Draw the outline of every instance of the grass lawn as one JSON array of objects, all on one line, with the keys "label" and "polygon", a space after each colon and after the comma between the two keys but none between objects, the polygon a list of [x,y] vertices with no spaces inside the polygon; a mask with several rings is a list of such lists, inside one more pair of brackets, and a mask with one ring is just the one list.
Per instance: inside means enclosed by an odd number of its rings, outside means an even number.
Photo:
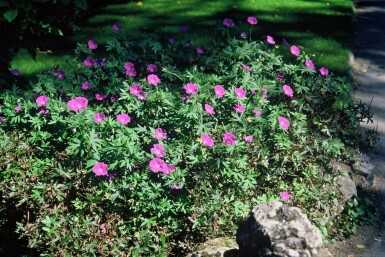
[{"label": "grass lawn", "polygon": [[[19,69],[23,74],[30,76],[46,70],[55,65],[61,65],[64,69],[66,64],[64,56],[72,54],[77,42],[85,42],[91,38],[102,44],[115,32],[110,27],[115,23],[120,23],[125,31],[130,33],[134,37],[145,36],[149,33],[157,33],[165,37],[172,36],[183,40],[187,37],[193,39],[196,47],[203,46],[211,39],[216,26],[221,24],[222,20],[228,17],[234,19],[237,27],[241,33],[243,26],[248,33],[246,18],[252,15],[257,17],[258,22],[253,31],[253,39],[263,39],[267,35],[273,36],[280,45],[283,37],[291,44],[295,44],[311,56],[317,67],[324,66],[333,72],[344,75],[349,70],[348,61],[348,54],[352,44],[352,13],[353,1],[347,0],[245,0],[241,1],[227,0],[214,1],[202,0],[143,0],[142,2],[130,1],[122,1],[118,4],[111,4],[100,10],[82,23],[79,31],[70,36],[65,36],[60,39],[46,40],[41,42],[41,49],[45,50],[50,49],[52,53],[38,53],[36,60],[32,59],[26,50],[22,49],[12,63],[12,68]],[[188,35],[182,35],[178,28],[182,24],[189,29]]]}]

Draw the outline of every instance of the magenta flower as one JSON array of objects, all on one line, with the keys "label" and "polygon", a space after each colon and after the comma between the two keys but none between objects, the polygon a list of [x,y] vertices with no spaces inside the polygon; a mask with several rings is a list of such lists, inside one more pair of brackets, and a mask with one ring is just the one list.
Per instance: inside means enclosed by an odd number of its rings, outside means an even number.
[{"label": "magenta flower", "polygon": [[187,33],[188,32],[188,28],[185,26],[181,25],[180,27],[179,25],[179,31],[183,33]]},{"label": "magenta flower", "polygon": [[294,56],[298,57],[300,55],[300,51],[298,47],[294,45],[292,46],[291,47],[291,52]]},{"label": "magenta flower", "polygon": [[314,64],[311,60],[307,59],[305,62],[306,67],[307,67],[311,70],[315,71],[316,69]]},{"label": "magenta flower", "polygon": [[64,79],[65,78],[65,74],[64,71],[60,70],[58,70],[54,72],[54,75],[60,79]]},{"label": "magenta flower", "polygon": [[157,86],[160,82],[160,80],[157,75],[153,74],[151,74],[147,76],[147,80],[150,85],[152,85]]},{"label": "magenta flower", "polygon": [[176,168],[175,167],[175,166],[171,164],[167,164],[167,171],[163,171],[163,174],[167,176],[172,172],[174,172]]},{"label": "magenta flower", "polygon": [[93,117],[93,118],[95,122],[96,123],[98,124],[106,119],[106,116],[102,113],[96,113]]},{"label": "magenta flower", "polygon": [[153,73],[157,72],[158,69],[156,65],[154,64],[149,64],[147,67],[147,71],[151,73]]},{"label": "magenta flower", "polygon": [[242,67],[245,71],[250,72],[252,71],[252,68],[244,64],[241,64]]},{"label": "magenta flower", "polygon": [[170,37],[169,39],[168,37],[168,41],[170,44],[174,44],[175,42],[175,38],[174,37]]},{"label": "magenta flower", "polygon": [[262,115],[262,111],[260,110],[255,110],[257,109],[253,110],[253,113],[258,117]]},{"label": "magenta flower", "polygon": [[157,157],[159,158],[163,158],[165,154],[165,150],[164,146],[163,146],[159,144],[155,144],[154,143],[153,148],[150,149],[151,154],[153,154]]},{"label": "magenta flower", "polygon": [[218,98],[222,98],[225,94],[225,90],[222,85],[217,85],[214,87],[214,91],[216,95]]},{"label": "magenta flower", "polygon": [[117,101],[117,96],[112,95],[110,98],[110,102],[113,103]]},{"label": "magenta flower", "polygon": [[91,67],[95,65],[95,60],[93,58],[89,57],[87,57],[84,61],[83,63],[85,67]]},{"label": "magenta flower", "polygon": [[279,125],[283,128],[281,129],[287,130],[288,130],[288,129],[290,125],[290,124],[289,120],[284,117],[280,116],[278,118]]},{"label": "magenta flower", "polygon": [[211,136],[207,135],[208,134],[204,134],[202,135],[201,135],[200,139],[202,143],[204,146],[213,147],[214,145],[214,141]]},{"label": "magenta flower", "polygon": [[235,25],[233,20],[229,18],[225,18],[223,21],[223,25],[227,27],[234,27]]},{"label": "magenta flower", "polygon": [[107,170],[108,172],[108,165],[103,162],[99,162],[97,163],[93,166],[93,170],[96,176],[106,176],[108,175]]},{"label": "magenta flower", "polygon": [[169,188],[177,190],[181,189],[181,186],[177,184],[173,184],[169,186],[171,187]]},{"label": "magenta flower", "polygon": [[240,88],[235,88],[234,92],[236,96],[240,99],[244,99],[246,96],[246,91],[244,89]]},{"label": "magenta flower", "polygon": [[275,45],[275,41],[273,37],[269,36],[267,36],[267,39],[266,39],[269,44],[274,45]]},{"label": "magenta flower", "polygon": [[204,54],[204,52],[203,48],[196,48],[196,52],[199,54]]},{"label": "magenta flower", "polygon": [[284,191],[280,193],[280,198],[281,196],[282,201],[290,201],[292,197],[287,191]]},{"label": "magenta flower", "polygon": [[262,96],[261,101],[263,101],[267,99],[267,96],[268,90],[269,89],[265,88],[260,89],[262,90]]},{"label": "magenta flower", "polygon": [[324,76],[328,76],[329,72],[328,69],[324,68],[326,67],[321,67],[319,70],[321,75]]},{"label": "magenta flower", "polygon": [[85,109],[88,105],[88,100],[86,98],[82,97],[76,97],[76,98],[71,100],[67,102],[67,106],[68,106],[70,110],[75,111],[80,111]]},{"label": "magenta flower", "polygon": [[118,31],[121,30],[121,25],[116,23],[117,24],[113,24],[112,27],[112,28],[114,31]]},{"label": "magenta flower", "polygon": [[204,107],[206,112],[210,115],[214,115],[216,114],[214,110],[213,106],[209,105],[210,104],[205,104]]},{"label": "magenta flower", "polygon": [[98,45],[94,40],[89,40],[88,43],[88,48],[92,50],[93,50],[97,49]]},{"label": "magenta flower", "polygon": [[97,93],[95,96],[96,100],[101,101],[103,101],[106,97],[106,95]]},{"label": "magenta flower", "polygon": [[167,135],[166,131],[160,128],[157,128],[155,131],[154,135],[157,140],[162,140],[167,139]]},{"label": "magenta flower", "polygon": [[240,36],[242,37],[240,38],[247,39],[247,35],[248,36],[246,32],[242,32]]},{"label": "magenta flower", "polygon": [[230,146],[231,145],[235,144],[236,142],[236,138],[234,134],[230,133],[225,133],[223,137],[223,141],[225,144]]},{"label": "magenta flower", "polygon": [[49,111],[45,106],[42,106],[39,108],[39,112],[37,112],[41,115],[45,115],[49,113]]},{"label": "magenta flower", "polygon": [[284,77],[284,74],[279,73],[278,75],[277,73],[277,79],[280,81],[282,81]]},{"label": "magenta flower", "polygon": [[143,93],[139,94],[138,93],[137,98],[140,100],[146,100],[147,96],[147,94],[145,93],[141,94]]},{"label": "magenta flower", "polygon": [[0,124],[2,124],[4,120],[2,119],[4,118],[0,117]]},{"label": "magenta flower", "polygon": [[10,73],[15,76],[20,76],[21,74],[19,70],[15,69],[11,70],[10,69]]},{"label": "magenta flower", "polygon": [[252,142],[253,140],[253,135],[247,135],[249,136],[245,136],[244,139],[246,142]]},{"label": "magenta flower", "polygon": [[293,92],[292,88],[288,85],[284,85],[282,88],[285,94],[290,97],[293,97]]},{"label": "magenta flower", "polygon": [[154,158],[149,162],[149,166],[152,172],[156,173],[159,172],[168,172],[168,168],[166,163],[161,159],[157,158]]},{"label": "magenta flower", "polygon": [[129,116],[126,114],[118,114],[116,117],[118,122],[123,125],[125,125],[129,123],[130,123],[131,119],[130,116]]},{"label": "magenta flower", "polygon": [[90,87],[90,83],[88,82],[83,82],[81,88],[82,90],[86,90]]},{"label": "magenta flower", "polygon": [[134,85],[130,87],[130,94],[137,96],[142,92],[142,87],[140,85],[134,84]]},{"label": "magenta flower", "polygon": [[198,90],[199,92],[199,87],[195,84],[191,83],[187,83],[184,87],[185,90],[187,94],[191,95],[192,94],[197,94]]},{"label": "magenta flower", "polygon": [[49,98],[43,95],[42,95],[38,97],[37,96],[36,102],[39,107],[41,106],[45,106],[49,101]]},{"label": "magenta flower", "polygon": [[130,62],[127,62],[124,64],[124,68],[126,72],[126,75],[131,77],[135,77],[137,74],[136,69],[135,71],[135,66],[134,64]]},{"label": "magenta flower", "polygon": [[19,111],[22,109],[22,106],[19,105],[15,107],[14,110],[18,112]]},{"label": "magenta flower", "polygon": [[243,106],[240,104],[235,104],[234,106],[234,110],[238,113],[243,113],[245,110],[244,106]]},{"label": "magenta flower", "polygon": [[247,22],[252,25],[256,25],[258,21],[257,21],[256,17],[251,16],[247,18]]}]

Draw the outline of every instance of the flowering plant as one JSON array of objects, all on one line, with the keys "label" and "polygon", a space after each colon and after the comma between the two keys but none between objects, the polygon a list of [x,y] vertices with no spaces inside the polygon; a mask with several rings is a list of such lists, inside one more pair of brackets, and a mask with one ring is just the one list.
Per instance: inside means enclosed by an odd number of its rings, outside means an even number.
[{"label": "flowering plant", "polygon": [[[335,77],[324,68],[317,73],[310,58],[296,46],[283,46],[297,58],[295,63],[287,63],[277,54],[274,39],[269,35],[266,42],[233,39],[205,47],[204,53],[174,39],[166,42],[153,38],[138,42],[129,40],[118,30],[117,37],[107,41],[105,58],[96,55],[95,48],[102,49],[102,44],[91,41],[79,44],[72,70],[62,71],[60,77],[50,72],[40,75],[32,93],[23,94],[17,90],[2,93],[0,118],[1,152],[6,156],[15,155],[1,167],[2,184],[1,195],[15,198],[19,205],[28,202],[24,209],[33,213],[33,220],[23,220],[17,231],[29,239],[30,244],[46,254],[119,256],[129,253],[133,256],[152,256],[186,252],[191,246],[190,238],[231,233],[237,222],[257,203],[280,199],[302,207],[316,223],[326,222],[321,206],[327,206],[330,212],[339,207],[334,204],[338,196],[333,174],[324,165],[333,158],[342,158],[348,146],[354,146],[352,135],[359,141],[358,123],[366,117],[358,114],[360,110],[349,97],[349,84],[345,79]],[[223,21],[222,29],[233,30],[236,22],[228,18]],[[23,137],[23,150],[8,147]],[[25,161],[18,164],[16,156],[17,151],[22,151]],[[247,20],[251,27],[257,24],[256,18],[250,16]],[[85,59],[93,61],[92,65],[83,65]]]}]

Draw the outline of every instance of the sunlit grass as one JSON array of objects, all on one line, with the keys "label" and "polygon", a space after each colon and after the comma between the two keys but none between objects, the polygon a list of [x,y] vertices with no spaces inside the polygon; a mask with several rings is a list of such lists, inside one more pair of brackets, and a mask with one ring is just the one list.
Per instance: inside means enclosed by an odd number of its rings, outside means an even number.
[{"label": "sunlit grass", "polygon": [[[238,29],[248,31],[248,27],[245,19],[251,15],[256,16],[259,21],[253,30],[253,39],[261,39],[268,35],[274,36],[278,43],[282,43],[282,37],[286,38],[289,43],[299,45],[301,49],[310,54],[318,67],[323,66],[328,67],[333,73],[346,74],[348,70],[348,56],[351,46],[351,18],[353,1],[339,0],[322,1],[298,0],[252,0],[236,1],[224,0],[220,1],[194,0],[149,0],[140,2],[129,2],[121,4],[112,4],[106,7],[84,22],[79,31],[65,39],[72,42],[71,46],[75,46],[75,42],[85,42],[91,38],[102,44],[115,34],[111,27],[113,23],[120,23],[126,32],[133,37],[144,37],[151,33],[156,33],[162,37],[174,36],[178,38],[192,38],[197,47],[209,42],[216,33],[215,28],[226,16],[235,19]],[[20,51],[12,63],[12,68],[16,68],[26,75],[32,75],[48,69],[54,65],[66,66],[62,56],[73,53],[73,48],[65,44],[42,42],[42,48],[53,50],[53,54],[38,54],[36,60],[32,59],[25,50]],[[178,28],[181,24],[188,27],[189,31],[187,35],[181,35]]]}]

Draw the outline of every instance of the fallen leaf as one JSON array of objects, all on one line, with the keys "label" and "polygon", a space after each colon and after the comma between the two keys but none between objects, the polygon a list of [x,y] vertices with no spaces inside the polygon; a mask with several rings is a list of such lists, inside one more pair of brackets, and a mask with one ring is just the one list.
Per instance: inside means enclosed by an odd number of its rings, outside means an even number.
[{"label": "fallen leaf", "polygon": [[365,247],[365,245],[359,244],[358,245],[357,243],[356,248],[360,249],[364,249]]}]

